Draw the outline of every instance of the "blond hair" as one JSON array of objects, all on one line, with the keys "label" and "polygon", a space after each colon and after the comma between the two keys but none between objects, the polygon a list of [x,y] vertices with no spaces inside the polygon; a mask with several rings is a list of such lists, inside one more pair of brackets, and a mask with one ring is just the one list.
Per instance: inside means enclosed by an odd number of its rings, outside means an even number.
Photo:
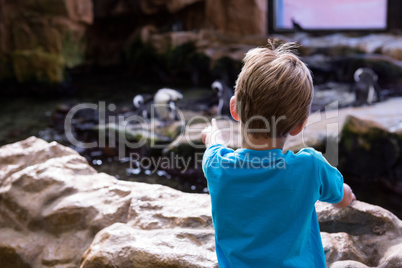
[{"label": "blond hair", "polygon": [[[240,121],[245,124],[250,133],[255,133],[262,132],[273,137],[284,137],[293,129],[304,121],[309,115],[313,94],[313,86],[311,74],[307,66],[291,51],[299,46],[294,43],[285,43],[274,49],[271,42],[272,49],[265,47],[256,48],[249,51],[244,58],[244,64],[242,70],[237,79],[235,88],[236,104],[236,110],[239,115]],[[267,122],[273,123],[267,127]]]}]

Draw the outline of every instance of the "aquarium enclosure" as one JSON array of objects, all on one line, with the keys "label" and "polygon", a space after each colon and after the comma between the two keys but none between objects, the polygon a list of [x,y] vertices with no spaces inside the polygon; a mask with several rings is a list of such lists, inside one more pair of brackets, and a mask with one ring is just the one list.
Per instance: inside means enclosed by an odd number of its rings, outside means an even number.
[{"label": "aquarium enclosure", "polygon": [[[0,267],[197,267],[217,267],[209,187],[201,164],[206,149],[201,133],[215,118],[226,147],[235,150],[244,150],[242,126],[232,115],[231,98],[237,94],[236,83],[247,52],[256,48],[276,47],[285,43],[295,43],[293,51],[311,72],[313,85],[312,105],[303,110],[309,112],[307,124],[297,135],[288,135],[282,151],[296,154],[307,147],[320,151],[328,162],[342,173],[344,181],[352,187],[359,202],[341,211],[320,202],[316,206],[328,266],[351,267],[358,262],[365,267],[402,267],[401,257],[402,178],[402,0],[82,0],[34,0],[26,1],[0,0]],[[293,99],[281,96],[285,89],[282,84],[280,101],[294,103]],[[282,122],[270,117],[264,121],[276,126]],[[261,107],[254,116],[259,117],[266,107]],[[272,154],[268,161],[277,162]],[[247,98],[259,98],[250,93]]]}]

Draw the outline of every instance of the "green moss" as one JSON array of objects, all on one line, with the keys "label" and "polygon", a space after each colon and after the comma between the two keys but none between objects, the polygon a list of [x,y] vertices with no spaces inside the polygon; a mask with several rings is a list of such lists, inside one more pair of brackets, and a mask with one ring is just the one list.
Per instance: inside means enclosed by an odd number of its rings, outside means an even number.
[{"label": "green moss", "polygon": [[341,133],[341,138],[339,146],[340,168],[344,172],[358,176],[365,177],[378,177],[383,175],[390,171],[400,157],[401,149],[398,143],[396,134],[388,131],[372,121],[363,120],[350,116],[346,120]]},{"label": "green moss", "polygon": [[72,68],[79,65],[83,63],[85,59],[85,39],[81,38],[82,39],[74,38],[72,33],[71,32],[67,32],[64,37],[62,43],[62,49],[61,53],[64,59],[66,67],[71,68]]},{"label": "green moss", "polygon": [[40,49],[33,50],[17,50],[12,53],[12,58],[13,68],[17,81],[21,83],[34,81],[51,84],[56,83],[62,82],[63,78],[64,65],[64,61],[62,56],[58,54],[47,53]]}]

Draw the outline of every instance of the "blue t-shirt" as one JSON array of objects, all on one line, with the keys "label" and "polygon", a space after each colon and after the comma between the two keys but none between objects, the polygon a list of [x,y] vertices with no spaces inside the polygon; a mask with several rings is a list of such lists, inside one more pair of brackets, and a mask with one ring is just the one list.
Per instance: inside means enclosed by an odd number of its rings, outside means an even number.
[{"label": "blue t-shirt", "polygon": [[244,267],[262,268],[271,267],[325,267],[326,265],[315,207],[316,200],[332,203],[339,203],[343,197],[343,178],[339,171],[330,165],[320,153],[310,148],[306,148],[295,154],[289,151],[284,154],[280,149],[258,151],[247,149],[232,150],[217,144],[207,149],[203,157],[203,170],[208,182],[208,188],[211,196],[213,222],[215,230],[216,251],[220,268],[231,267],[239,268]]}]

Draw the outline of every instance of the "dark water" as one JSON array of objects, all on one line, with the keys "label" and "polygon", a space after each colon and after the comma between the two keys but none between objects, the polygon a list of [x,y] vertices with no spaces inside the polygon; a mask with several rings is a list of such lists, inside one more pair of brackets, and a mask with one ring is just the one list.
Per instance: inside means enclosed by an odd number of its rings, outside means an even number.
[{"label": "dark water", "polygon": [[[200,169],[192,168],[185,170],[164,170],[152,165],[148,169],[138,168],[128,157],[133,153],[157,159],[161,151],[153,151],[146,148],[138,149],[127,149],[126,157],[120,158],[116,152],[117,148],[96,148],[85,150],[72,146],[65,135],[63,126],[64,118],[57,118],[76,104],[88,103],[98,105],[104,101],[106,108],[111,104],[116,106],[117,111],[126,111],[133,108],[132,99],[136,94],[153,93],[164,85],[157,85],[139,86],[134,82],[126,82],[106,77],[99,77],[95,79],[91,78],[75,86],[82,89],[81,93],[71,97],[51,97],[46,98],[33,96],[11,97],[4,97],[0,99],[0,146],[22,140],[31,136],[35,136],[50,142],[55,141],[75,149],[88,160],[89,164],[100,172],[104,172],[123,180],[161,184],[186,192],[206,193],[207,191],[205,179]],[[197,100],[211,93],[210,88],[188,87],[177,87],[183,94],[185,100]],[[86,138],[84,134],[77,137],[80,141]],[[97,134],[92,133],[92,138],[96,138]]]},{"label": "dark water", "polygon": [[[0,99],[0,145],[16,142],[32,136],[36,136],[49,141],[56,141],[67,146],[74,148],[66,139],[63,132],[55,124],[55,111],[65,109],[79,103],[93,103],[97,104],[101,101],[105,101],[106,105],[113,104],[121,110],[132,108],[132,97],[136,94],[146,92],[154,92],[162,86],[158,85],[140,86],[136,84],[124,83],[112,80],[98,80],[86,81],[85,85],[77,85],[85,88],[81,94],[73,97],[56,97],[52,98],[30,97],[7,97]],[[120,159],[113,150],[97,149],[78,151],[86,157],[89,163],[100,172],[104,172],[123,180],[136,181],[157,184],[162,184],[186,192],[207,193],[206,182],[199,165],[198,168],[191,168],[185,171],[181,170],[167,170],[152,166],[148,169],[141,169],[134,165],[128,157]],[[345,177],[345,181],[351,185],[359,200],[384,207],[402,219],[402,196],[385,189],[379,181],[363,182],[357,179]],[[198,99],[211,92],[208,88],[179,88],[183,93],[185,99]],[[132,152],[158,157],[161,151],[137,151]],[[99,83],[103,85],[99,90]]]}]

